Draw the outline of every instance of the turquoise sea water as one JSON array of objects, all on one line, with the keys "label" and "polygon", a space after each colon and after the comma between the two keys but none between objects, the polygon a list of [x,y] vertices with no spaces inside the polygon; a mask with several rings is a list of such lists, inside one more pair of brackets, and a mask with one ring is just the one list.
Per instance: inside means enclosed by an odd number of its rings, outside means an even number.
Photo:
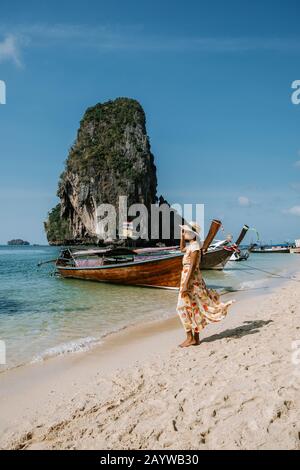
[{"label": "turquoise sea water", "polygon": [[[59,249],[52,247],[18,247],[0,246],[0,340],[4,340],[6,344],[7,366],[0,366],[0,370],[33,361],[41,360],[59,354],[85,350],[100,342],[104,335],[134,323],[167,317],[175,314],[177,295],[176,291],[147,288],[119,286],[78,280],[66,280],[52,275],[54,269],[52,264],[38,268],[36,263],[57,257]],[[300,255],[278,254],[253,254],[246,263],[229,262],[224,272],[207,271],[203,273],[208,285],[222,289],[255,291],[265,289],[272,285],[272,276],[249,267],[250,266],[287,276],[300,269]]]}]

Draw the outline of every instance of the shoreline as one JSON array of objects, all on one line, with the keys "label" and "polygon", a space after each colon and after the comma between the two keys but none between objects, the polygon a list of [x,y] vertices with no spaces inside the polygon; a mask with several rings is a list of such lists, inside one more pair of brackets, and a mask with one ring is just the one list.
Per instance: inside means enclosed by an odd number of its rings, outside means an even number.
[{"label": "shoreline", "polygon": [[[51,354],[45,354],[56,349],[62,349],[70,344],[79,345],[82,340],[71,340],[71,342],[59,344],[41,352],[38,356],[36,356],[29,361],[14,365],[6,369],[0,370],[0,379],[3,374],[9,374],[14,371],[36,365],[46,364],[52,360],[64,359],[68,357],[79,357],[92,352],[105,345],[111,340],[113,340],[120,335],[120,339],[124,335],[128,336],[128,342],[130,341],[129,337],[135,330],[149,332],[162,329],[163,332],[165,325],[173,325],[177,318],[176,309],[176,303],[178,292],[176,292],[175,300],[173,308],[174,313],[168,315],[164,314],[163,318],[154,318],[144,322],[139,319],[128,324],[107,332],[101,336],[90,341],[90,345],[83,345],[82,349],[77,349],[64,351]],[[247,298],[257,296],[262,296],[278,288],[278,286],[263,286],[249,289],[243,289],[239,291],[225,292],[220,295],[228,299],[238,297],[238,301]],[[282,284],[289,281],[281,281]],[[181,326],[179,318],[178,320],[179,324]],[[256,292],[253,293],[254,288]],[[86,338],[82,338],[84,341]]]},{"label": "shoreline", "polygon": [[[109,338],[132,328],[139,328],[139,326],[151,327],[154,324],[161,324],[177,316],[176,311],[176,306],[178,290],[174,291],[174,304],[170,308],[174,313],[164,313],[162,318],[155,317],[148,319],[144,322],[140,319],[133,320],[132,322],[125,325],[121,325],[96,337],[89,336],[76,339],[71,339],[68,341],[54,345],[38,353],[31,359],[11,366],[6,368],[0,369],[0,377],[4,374],[9,373],[14,370],[36,364],[42,364],[57,358],[64,358],[70,355],[82,355],[92,351],[98,348]],[[259,284],[255,287],[244,288],[239,290],[228,290],[221,288],[220,292],[222,297],[229,299],[233,298],[242,299],[245,297],[250,297],[264,295],[277,289],[286,282],[290,282],[288,278],[283,276],[278,275],[278,277],[263,278],[254,282]],[[298,273],[294,269],[288,272],[288,277],[293,277]],[[266,282],[270,282],[268,286],[264,285]],[[152,289],[144,287],[143,289]]]},{"label": "shoreline", "polygon": [[[111,444],[116,429],[104,440],[94,439],[90,440],[60,439],[61,430],[57,433],[53,430],[61,423],[62,428],[75,427],[85,414],[87,409],[91,410],[95,407],[107,409],[103,416],[104,422],[111,414],[108,403],[113,399],[120,403],[122,393],[129,394],[139,381],[139,371],[143,370],[143,377],[151,372],[148,385],[143,383],[143,387],[150,387],[149,392],[157,387],[158,376],[151,386],[152,377],[159,371],[162,379],[166,376],[171,387],[175,385],[170,378],[179,374],[184,378],[190,358],[192,362],[200,360],[198,366],[208,372],[211,354],[222,353],[222,349],[211,351],[212,344],[221,342],[226,348],[232,337],[238,336],[247,338],[269,328],[273,321],[272,316],[274,297],[279,304],[285,291],[294,292],[293,281],[288,281],[267,292],[254,293],[230,293],[225,296],[238,298],[224,321],[218,324],[208,326],[201,335],[203,344],[199,347],[182,350],[177,347],[183,336],[182,326],[177,316],[167,319],[127,327],[120,331],[107,335],[102,344],[82,353],[54,357],[40,363],[36,363],[4,371],[0,376],[0,397],[1,433],[0,448],[141,448],[139,443],[122,444],[118,441]],[[145,448],[175,448],[189,444],[181,439],[168,445],[159,439],[154,442],[145,438]],[[139,390],[134,390],[133,395],[135,400],[139,401]],[[268,310],[267,319],[259,318],[265,312],[261,306]],[[130,411],[123,416],[130,422]],[[162,391],[158,389],[157,394],[161,395]]]},{"label": "shoreline", "polygon": [[[29,260],[24,256],[20,258],[20,262],[28,264],[33,270],[24,285],[20,275],[21,288],[19,292],[12,290],[11,281],[4,280],[4,298],[2,299],[3,313],[0,317],[1,336],[6,340],[7,364],[0,367],[0,375],[17,367],[22,367],[33,362],[45,361],[56,356],[62,357],[66,354],[82,354],[105,340],[107,336],[129,326],[141,323],[155,321],[159,318],[167,318],[176,314],[177,292],[167,290],[111,285],[73,280],[54,279],[47,270],[42,274],[34,268],[40,255],[36,255]],[[230,262],[224,271],[207,271],[203,274],[208,286],[223,292],[229,292],[228,297],[238,298],[246,293],[257,295],[276,287],[286,280],[279,277],[270,277],[264,269],[268,269],[279,276],[291,276],[298,267],[298,256],[276,255],[265,258],[258,255],[249,263]],[[11,257],[7,256],[3,258],[13,273],[14,267]],[[42,287],[36,298],[34,289],[40,282]],[[20,331],[25,333],[20,335]]]}]

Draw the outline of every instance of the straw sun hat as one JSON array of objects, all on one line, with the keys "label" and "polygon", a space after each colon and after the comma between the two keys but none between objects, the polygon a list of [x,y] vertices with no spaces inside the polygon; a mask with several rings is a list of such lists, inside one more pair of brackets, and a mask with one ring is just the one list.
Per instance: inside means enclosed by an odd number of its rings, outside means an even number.
[{"label": "straw sun hat", "polygon": [[200,236],[201,231],[201,227],[196,222],[192,221],[187,225],[178,225],[185,231],[187,231],[192,233],[195,234],[198,239]]}]

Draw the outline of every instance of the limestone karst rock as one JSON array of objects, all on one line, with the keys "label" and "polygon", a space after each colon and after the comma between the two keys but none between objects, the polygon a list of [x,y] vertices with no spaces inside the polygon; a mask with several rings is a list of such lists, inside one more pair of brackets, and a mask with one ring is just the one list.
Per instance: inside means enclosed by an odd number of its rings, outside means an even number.
[{"label": "limestone karst rock", "polygon": [[50,244],[83,243],[92,243],[98,241],[95,231],[95,208],[103,203],[113,204],[118,211],[119,196],[127,196],[129,205],[142,202],[150,211],[150,206],[157,201],[156,192],[157,183],[156,170],[147,132],[145,114],[140,104],[135,100],[127,98],[119,98],[114,101],[110,101],[88,108],[81,121],[76,140],[69,153],[64,171],[60,178],[58,192],[60,203],[50,212],[45,225],[48,240]]}]

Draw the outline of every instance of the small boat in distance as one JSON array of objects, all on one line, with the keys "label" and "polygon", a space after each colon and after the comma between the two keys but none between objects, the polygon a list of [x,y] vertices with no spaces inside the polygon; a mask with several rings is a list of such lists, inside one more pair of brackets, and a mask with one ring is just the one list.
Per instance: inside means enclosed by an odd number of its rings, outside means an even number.
[{"label": "small boat in distance", "polygon": [[277,253],[290,253],[290,247],[288,244],[270,245],[260,245],[254,244],[249,247],[249,251],[252,253],[262,254]]},{"label": "small boat in distance", "polygon": [[[56,269],[62,277],[127,285],[144,286],[164,288],[179,288],[183,255],[178,246],[173,247],[132,249],[122,247],[107,249],[92,249],[75,251],[69,248],[63,249],[56,261]],[[214,220],[202,247],[203,253],[200,269],[223,269],[236,247],[227,246],[209,250],[209,246],[222,222]]]},{"label": "small boat in distance", "polygon": [[300,239],[296,239],[298,240],[295,240],[295,246],[291,247],[290,248],[290,253],[296,254],[300,254]]}]

